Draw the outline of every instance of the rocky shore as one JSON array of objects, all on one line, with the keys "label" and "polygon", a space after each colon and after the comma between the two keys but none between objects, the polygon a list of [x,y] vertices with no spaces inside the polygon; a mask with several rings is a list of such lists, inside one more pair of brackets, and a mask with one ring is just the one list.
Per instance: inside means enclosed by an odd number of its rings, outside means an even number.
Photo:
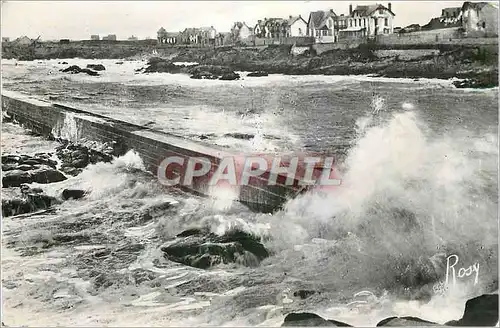
[{"label": "rocky shore", "polygon": [[[438,54],[426,55],[403,59],[397,52],[392,56],[378,57],[374,49],[367,46],[348,50],[333,50],[317,55],[310,53],[304,55],[294,56],[289,53],[289,47],[270,47],[260,50],[238,49],[232,48],[207,50],[204,54],[189,50],[181,51],[175,56],[165,59],[156,57],[149,60],[148,65],[139,71],[144,73],[159,72],[188,74],[193,78],[224,79],[223,76],[231,76],[238,80],[237,71],[247,71],[251,72],[247,77],[257,77],[272,74],[303,75],[317,74],[322,75],[371,75],[381,77],[419,79],[417,78],[459,79],[453,83],[457,88],[488,88],[498,86],[498,67],[497,54],[493,51],[477,47],[465,47],[442,49]],[[196,62],[200,65],[190,66],[176,66],[173,62]]]}]

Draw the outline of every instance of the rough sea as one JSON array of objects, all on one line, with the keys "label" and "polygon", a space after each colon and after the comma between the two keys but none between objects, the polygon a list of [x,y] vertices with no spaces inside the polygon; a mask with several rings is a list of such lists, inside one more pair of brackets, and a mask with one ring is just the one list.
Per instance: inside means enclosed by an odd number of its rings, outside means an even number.
[{"label": "rough sea", "polygon": [[[213,144],[244,152],[310,151],[339,155],[343,183],[333,197],[310,193],[289,201],[283,210],[271,215],[255,213],[238,204],[194,196],[175,189],[165,190],[145,169],[139,156],[132,151],[110,163],[90,164],[81,174],[59,183],[40,185],[49,195],[58,195],[66,187],[85,188],[90,195],[82,200],[70,200],[58,205],[52,214],[2,218],[3,321],[8,325],[149,326],[249,326],[280,326],[287,312],[307,311],[358,326],[373,326],[388,316],[414,316],[441,323],[462,317],[466,298],[498,291],[498,89],[481,90],[457,89],[448,81],[420,79],[388,79],[365,76],[296,76],[274,75],[231,81],[193,80],[184,75],[136,73],[147,61],[132,61],[71,59],[24,62],[2,60],[3,88]],[[205,271],[165,260],[159,248],[167,239],[188,228],[207,225],[216,234],[235,227],[260,235],[271,256],[256,267],[224,264]],[[5,122],[2,126],[2,153],[28,154],[53,150],[58,144],[30,135],[19,126]],[[454,284],[423,283],[417,278],[431,271],[440,273],[442,282],[446,282],[446,258],[453,253],[459,255],[459,268],[479,263],[478,283],[471,277],[463,277]],[[102,63],[106,68],[99,77],[65,74],[58,70],[74,64],[84,68],[87,63]],[[74,243],[61,245],[54,241],[54,235],[77,233]],[[293,295],[299,289],[320,291],[305,300]],[[411,215],[419,229],[408,229],[400,222]],[[143,220],[147,212],[153,219]]]}]

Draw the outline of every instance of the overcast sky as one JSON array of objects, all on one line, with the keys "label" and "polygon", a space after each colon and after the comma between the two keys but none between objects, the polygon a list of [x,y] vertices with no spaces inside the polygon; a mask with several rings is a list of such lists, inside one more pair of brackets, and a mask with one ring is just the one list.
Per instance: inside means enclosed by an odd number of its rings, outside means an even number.
[{"label": "overcast sky", "polygon": [[[75,39],[89,39],[91,34],[116,34],[118,39],[125,39],[132,35],[142,38],[150,37],[155,38],[157,30],[162,26],[168,31],[180,31],[187,27],[213,26],[220,32],[228,32],[235,21],[244,21],[252,27],[259,19],[267,17],[286,17],[300,14],[307,20],[310,11],[333,9],[338,14],[347,14],[350,2],[354,7],[358,4],[369,4],[374,2],[364,1],[360,2],[328,1],[3,1],[1,35],[13,38],[24,35],[34,38],[40,35],[43,40],[66,38]],[[395,14],[394,26],[406,26],[413,23],[426,24],[431,18],[439,16],[443,7],[460,7],[463,2],[451,1],[392,1],[392,9]],[[378,2],[386,6],[388,2]]]}]

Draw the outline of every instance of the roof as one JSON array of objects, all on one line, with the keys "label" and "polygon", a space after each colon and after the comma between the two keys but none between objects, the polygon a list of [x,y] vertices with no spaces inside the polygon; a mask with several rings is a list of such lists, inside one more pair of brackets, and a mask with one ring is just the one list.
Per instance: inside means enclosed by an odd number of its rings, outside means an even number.
[{"label": "roof", "polygon": [[200,32],[200,29],[198,28],[186,28],[183,32],[183,33],[188,34],[196,34]]},{"label": "roof", "polygon": [[309,18],[309,23],[313,24],[314,28],[318,29],[324,27],[328,18],[338,16],[331,10],[329,11],[319,11],[311,12]]},{"label": "roof", "polygon": [[490,5],[496,8],[498,8],[496,4],[494,4],[486,2],[467,2],[469,1],[465,2],[461,8],[462,11],[469,10],[467,9],[471,8],[475,10],[480,10],[484,8],[485,6]]},{"label": "roof", "polygon": [[354,13],[357,13],[361,16],[369,16],[374,12],[379,9],[383,9],[388,11],[394,16],[396,15],[388,8],[383,5],[379,4],[375,4],[373,5],[359,5],[353,10],[352,15],[353,17]]}]

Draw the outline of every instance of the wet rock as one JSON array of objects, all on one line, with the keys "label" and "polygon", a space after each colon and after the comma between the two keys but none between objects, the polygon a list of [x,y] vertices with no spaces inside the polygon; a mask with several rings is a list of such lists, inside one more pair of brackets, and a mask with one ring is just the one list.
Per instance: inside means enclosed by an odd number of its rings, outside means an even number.
[{"label": "wet rock", "polygon": [[421,319],[416,317],[391,317],[385,319],[381,321],[376,325],[377,327],[382,326],[394,326],[392,327],[401,326],[432,326],[439,325],[439,324]]},{"label": "wet rock", "polygon": [[21,157],[17,155],[5,155],[1,157],[2,164],[17,164],[21,159]]},{"label": "wet rock", "polygon": [[5,172],[3,177],[2,178],[2,187],[5,188],[14,187],[18,187],[22,184],[25,183],[31,183],[33,180],[31,174],[28,172],[16,169],[14,170],[10,170]]},{"label": "wet rock", "polygon": [[86,68],[91,69],[97,71],[101,71],[105,70],[105,66],[101,64],[88,64],[86,67]]},{"label": "wet rock", "polygon": [[339,321],[333,320],[328,320],[321,317],[313,313],[302,312],[304,313],[290,313],[285,317],[284,322],[281,326],[283,327],[288,326],[296,327],[307,326],[331,326],[346,327],[350,327],[350,325]]},{"label": "wet rock", "polygon": [[268,76],[268,73],[263,71],[255,71],[257,72],[252,72],[247,75],[249,77],[261,77]]},{"label": "wet rock", "polygon": [[236,139],[245,140],[250,140],[254,138],[254,135],[252,134],[240,133],[234,132],[236,133],[227,133],[223,135],[226,137],[231,137]]},{"label": "wet rock", "polygon": [[64,200],[73,199],[79,199],[84,197],[86,193],[84,190],[74,189],[64,189],[62,193],[62,197]]},{"label": "wet rock", "polygon": [[33,169],[33,166],[27,164],[23,164],[16,167],[18,168],[16,169],[24,171],[29,171]]},{"label": "wet rock", "polygon": [[315,294],[319,294],[321,293],[313,290],[298,290],[293,293],[293,295],[296,297],[300,297],[301,299],[305,299],[310,297],[311,296]]},{"label": "wet rock", "polygon": [[207,233],[202,229],[190,229],[179,234],[177,239],[162,246],[161,248],[166,258],[172,261],[185,264],[191,266],[205,269],[218,264],[238,263],[249,266],[257,265],[263,259],[270,255],[258,238],[242,231],[236,230],[231,231],[221,236],[216,235],[212,233]]},{"label": "wet rock", "polygon": [[222,75],[219,79],[220,80],[228,80],[226,81],[233,80],[238,80],[240,77],[240,75],[234,72],[230,72],[232,73],[227,73]]},{"label": "wet rock", "polygon": [[466,303],[463,317],[459,320],[447,322],[445,325],[452,326],[495,326],[499,319],[498,294],[485,294],[469,300]]},{"label": "wet rock", "polygon": [[114,64],[121,65],[125,62],[121,61],[118,61],[120,62],[117,62]]},{"label": "wet rock", "polygon": [[67,166],[63,166],[62,168],[61,166],[61,171],[66,174],[73,176],[75,176],[81,173],[82,171],[82,169],[80,169],[72,167]]},{"label": "wet rock", "polygon": [[52,183],[57,182],[63,181],[67,179],[64,175],[64,174],[59,171],[49,167],[43,167],[36,170],[32,171],[31,172],[32,181],[35,182],[42,184]]}]

